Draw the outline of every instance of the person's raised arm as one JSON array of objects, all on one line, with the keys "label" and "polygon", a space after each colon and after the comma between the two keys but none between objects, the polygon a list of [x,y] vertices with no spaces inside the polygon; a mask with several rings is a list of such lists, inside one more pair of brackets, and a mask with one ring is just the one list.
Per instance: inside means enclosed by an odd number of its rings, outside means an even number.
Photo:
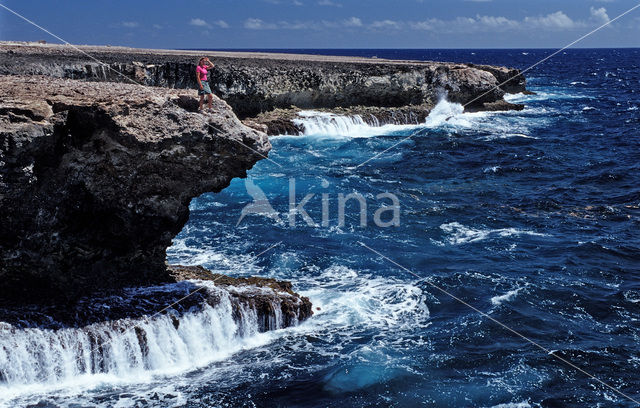
[{"label": "person's raised arm", "polygon": [[209,70],[215,67],[214,66],[214,65],[207,57],[206,62],[208,65],[207,70]]}]

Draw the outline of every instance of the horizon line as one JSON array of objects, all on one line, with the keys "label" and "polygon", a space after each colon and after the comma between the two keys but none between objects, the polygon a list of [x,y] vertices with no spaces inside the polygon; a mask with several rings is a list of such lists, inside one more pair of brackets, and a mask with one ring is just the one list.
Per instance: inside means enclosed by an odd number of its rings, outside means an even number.
[{"label": "horizon line", "polygon": [[[403,47],[384,47],[380,48],[372,47],[238,47],[184,48],[175,47],[163,48],[140,46],[108,44],[72,44],[77,46],[112,47],[119,47],[139,49],[149,49],[183,51],[260,51],[301,50],[349,50],[347,51],[358,50],[382,51],[391,50],[417,51],[430,50],[556,50],[560,48],[556,47],[437,47],[425,48]],[[569,48],[566,50],[576,50],[574,49],[589,50],[620,49],[640,49],[640,45],[636,46],[621,46],[599,47],[584,47],[578,46]],[[0,39],[0,43],[11,43],[42,44],[37,40],[14,40]],[[46,41],[45,44],[56,45],[68,45],[64,43]]]}]

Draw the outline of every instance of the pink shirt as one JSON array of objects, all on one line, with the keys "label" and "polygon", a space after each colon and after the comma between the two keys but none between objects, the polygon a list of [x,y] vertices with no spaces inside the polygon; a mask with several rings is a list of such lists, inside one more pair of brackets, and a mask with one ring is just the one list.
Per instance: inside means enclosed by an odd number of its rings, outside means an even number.
[{"label": "pink shirt", "polygon": [[200,78],[202,82],[203,81],[207,81],[207,77],[208,71],[206,68],[199,65],[197,67],[197,72],[202,74]]}]

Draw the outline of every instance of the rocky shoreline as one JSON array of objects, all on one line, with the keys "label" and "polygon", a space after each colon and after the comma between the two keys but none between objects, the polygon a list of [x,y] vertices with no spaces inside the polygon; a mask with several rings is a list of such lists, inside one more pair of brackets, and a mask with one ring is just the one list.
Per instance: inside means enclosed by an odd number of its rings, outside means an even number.
[{"label": "rocky shoreline", "polygon": [[165,251],[188,220],[190,200],[206,192],[218,192],[268,154],[271,147],[266,134],[301,134],[305,130],[295,120],[301,110],[311,109],[343,116],[357,115],[370,125],[421,123],[441,97],[463,104],[481,96],[468,110],[522,109],[503,100],[505,92],[526,92],[526,82],[516,69],[440,62],[392,61],[376,59],[253,53],[206,52],[217,64],[210,77],[215,94],[213,113],[198,114],[193,67],[201,51],[140,50],[116,47],[81,47],[81,53],[69,46],[13,43],[0,43],[0,187],[0,254],[0,304],[17,305],[34,302],[67,304],[89,294],[176,281],[175,271],[183,278],[202,279],[202,271],[167,268]]},{"label": "rocky shoreline", "polygon": [[347,116],[359,115],[366,122],[372,125],[399,124],[414,124],[423,121],[441,97],[447,97],[449,101],[464,104],[475,101],[467,106],[468,111],[522,109],[524,105],[507,103],[503,98],[505,93],[526,92],[526,79],[515,69],[495,66],[436,62],[402,61],[347,57],[257,53],[246,53],[131,49],[123,47],[103,47],[81,46],[78,50],[68,46],[12,43],[0,43],[0,75],[40,75],[94,81],[136,82],[148,86],[193,90],[189,93],[195,97],[196,84],[193,69],[198,57],[205,54],[212,57],[216,65],[211,74],[211,86],[215,94],[227,102],[237,116],[250,126],[272,135],[284,133],[299,134],[305,130],[292,122],[296,111],[308,109],[323,110]]},{"label": "rocky shoreline", "polygon": [[[283,327],[289,327],[307,319],[313,315],[312,305],[308,298],[299,295],[293,291],[291,283],[270,278],[251,277],[245,278],[235,278],[214,273],[202,267],[192,266],[168,265],[169,282],[149,286],[124,288],[101,294],[96,293],[80,297],[72,303],[30,304],[15,306],[0,306],[0,330],[4,324],[12,330],[31,328],[58,330],[68,328],[81,328],[85,326],[106,321],[121,321],[125,319],[141,319],[156,315],[169,316],[177,326],[179,320],[184,314],[198,312],[206,305],[213,307],[219,306],[220,295],[205,284],[211,282],[231,299],[234,308],[242,307],[255,311],[258,320],[258,327],[261,332],[271,329],[268,322],[279,316]],[[171,304],[171,309],[163,310]]]}]

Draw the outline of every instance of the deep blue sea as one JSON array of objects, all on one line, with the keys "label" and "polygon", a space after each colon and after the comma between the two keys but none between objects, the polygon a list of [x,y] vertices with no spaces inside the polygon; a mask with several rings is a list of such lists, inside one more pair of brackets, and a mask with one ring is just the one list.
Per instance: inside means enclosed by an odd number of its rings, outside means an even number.
[{"label": "deep blue sea", "polygon": [[[508,100],[527,104],[523,112],[465,114],[444,101],[423,126],[370,128],[356,124],[345,126],[335,120],[309,136],[273,137],[272,161],[262,160],[248,173],[252,183],[262,190],[282,220],[251,214],[236,226],[243,207],[253,201],[243,180],[236,180],[220,194],[207,194],[191,202],[191,219],[168,254],[171,262],[199,264],[235,275],[257,274],[289,280],[320,309],[311,320],[295,330],[283,330],[268,344],[236,354],[228,360],[186,376],[188,384],[177,388],[205,404],[231,406],[619,407],[636,405],[593,379],[558,360],[431,286],[436,285],[629,396],[640,397],[640,49],[568,50],[525,74],[533,96],[509,95]],[[291,52],[482,63],[527,68],[553,51],[543,50],[285,50]],[[377,227],[373,218],[376,210],[392,202],[375,196],[389,192],[399,199],[399,227]],[[361,227],[359,204],[353,200],[346,205],[343,226],[339,225],[338,194],[362,193],[368,205],[366,227]],[[293,179],[297,206],[306,194],[315,194],[304,208],[318,226],[309,226],[298,214],[292,227],[288,212]],[[255,260],[250,268],[234,268],[238,263],[280,241],[279,246]],[[414,276],[364,247],[361,242],[420,276]],[[328,226],[323,226],[322,194],[329,200]],[[414,133],[414,137],[359,167],[365,161]]]},{"label": "deep blue sea", "polygon": [[[307,112],[301,119],[310,129],[305,136],[273,136],[270,160],[261,160],[248,174],[249,182],[237,178],[221,193],[204,195],[192,201],[190,220],[167,253],[170,263],[201,264],[214,271],[237,276],[259,275],[292,281],[295,290],[312,299],[316,315],[298,327],[265,334],[207,365],[134,381],[90,387],[57,400],[82,406],[297,407],[633,407],[635,403],[489,319],[487,315],[630,397],[640,400],[640,50],[636,49],[567,50],[525,74],[529,87],[536,95],[508,95],[506,99],[527,105],[522,112],[462,113],[459,105],[442,100],[423,125],[374,128],[354,120]],[[550,50],[284,50],[290,52],[481,63],[526,68],[554,51]],[[247,214],[238,225],[242,211],[257,191],[268,199],[277,215]],[[288,213],[293,185],[295,206],[312,193],[303,207],[316,226]],[[352,199],[339,211],[340,195],[360,194],[366,203],[366,226],[361,225],[359,201]],[[378,225],[396,216],[397,226]]]}]

